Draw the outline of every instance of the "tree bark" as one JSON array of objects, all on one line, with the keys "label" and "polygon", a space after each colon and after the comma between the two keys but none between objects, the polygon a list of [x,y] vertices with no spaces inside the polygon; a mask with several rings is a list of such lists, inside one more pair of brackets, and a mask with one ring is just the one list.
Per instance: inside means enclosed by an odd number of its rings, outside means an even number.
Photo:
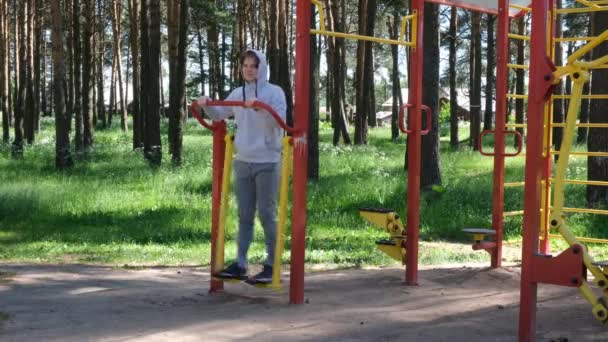
[{"label": "tree bark", "polygon": [[[392,104],[391,127],[391,140],[395,142],[398,138],[400,133],[398,123],[399,113],[399,109],[402,104],[399,65],[399,47],[396,45],[391,45],[392,66],[391,77]],[[391,39],[397,40],[399,35],[400,21],[400,16],[395,14],[392,18],[387,20],[387,25],[389,29]]]},{"label": "tree bark", "polygon": [[[588,157],[587,176],[589,181],[608,181],[608,158],[604,157]],[[587,146],[589,152],[603,151],[604,152],[608,151],[608,129],[604,128],[590,128],[588,137]],[[608,100],[604,99],[598,100],[591,101],[589,120],[590,123],[604,123],[608,122],[608,113],[605,108],[608,108]],[[608,205],[608,187],[587,185],[587,201],[590,206]],[[593,81],[591,87],[592,94],[608,94],[608,69],[595,69],[591,72]],[[608,29],[608,12],[595,12],[593,22],[593,36],[598,36],[603,32]],[[601,44],[593,50],[593,56],[604,56],[608,55],[608,44]]]},{"label": "tree bark", "polygon": [[187,35],[189,23],[188,16],[189,0],[173,0],[167,2],[168,13],[169,53],[170,75],[170,99],[169,122],[169,147],[172,158],[172,162],[176,165],[180,165],[182,161],[183,127],[186,86],[186,61]]},{"label": "tree bark", "polygon": [[142,86],[141,90],[142,106],[142,111],[145,115],[144,148],[144,158],[154,167],[160,167],[162,160],[162,150],[160,134],[160,113],[159,102],[160,94],[160,40],[160,0],[143,0],[141,10],[141,54],[142,58],[141,79]]},{"label": "tree bark", "polygon": [[25,138],[28,144],[33,144],[35,139],[35,117],[34,112],[35,108],[34,93],[34,77],[33,79],[34,65],[33,61],[34,53],[34,24],[36,20],[35,0],[23,0],[27,2],[26,26],[25,30],[26,57],[24,71],[26,74],[26,90],[25,101],[24,130]]},{"label": "tree bark", "polygon": [[73,28],[73,35],[74,43],[73,41],[74,57],[73,63],[74,85],[74,105],[73,110],[75,121],[75,144],[76,152],[79,153],[84,152],[84,125],[82,107],[82,94],[81,79],[82,75],[81,70],[81,48],[80,17],[80,0],[73,0],[72,22]]},{"label": "tree bark", "polygon": [[487,14],[487,45],[486,54],[487,58],[486,67],[486,78],[485,101],[485,109],[483,130],[491,130],[494,117],[493,107],[494,89],[495,83],[494,70],[496,63],[495,58],[494,27],[496,16],[491,14]]},{"label": "tree bark", "polygon": [[449,32],[449,73],[450,95],[450,146],[455,149],[459,148],[458,125],[458,101],[456,71],[457,36],[458,18],[458,12],[457,7],[452,7],[451,10]]},{"label": "tree bark", "polygon": [[[564,123],[564,114],[563,99],[557,99],[552,102],[553,108],[553,123]],[[563,139],[563,128],[559,127],[552,127],[552,139],[555,150],[559,150]],[[563,66],[563,60],[562,56],[563,54],[562,43],[558,42],[555,46],[555,66]],[[555,38],[560,38],[563,36],[562,29],[562,15],[558,13],[556,17],[555,34]],[[563,81],[560,79],[553,92],[554,95],[563,95]],[[562,0],[556,0],[556,8],[562,8]],[[556,164],[559,158],[559,155],[555,153],[554,158]]]},{"label": "tree bark", "polygon": [[472,78],[471,82],[470,107],[471,122],[470,129],[470,144],[473,150],[478,150],[479,146],[478,142],[481,126],[481,42],[481,15],[478,11],[471,14],[472,26],[471,53],[472,65],[470,76]]},{"label": "tree bark", "polygon": [[[310,109],[309,122],[308,145],[308,180],[316,182],[319,180],[319,107],[320,59],[320,38],[317,45],[317,35],[310,35],[310,62],[311,76],[309,98]],[[314,26],[316,21],[315,9],[311,7],[311,26]]]},{"label": "tree bark", "polygon": [[43,15],[43,0],[36,0],[36,17],[34,29],[34,44],[33,67],[34,72],[33,76],[34,84],[33,82],[34,105],[33,116],[34,114],[34,130],[36,134],[40,132],[40,106],[41,70],[41,55]]},{"label": "tree bark", "polygon": [[[369,89],[366,88],[366,77],[365,73],[366,67],[366,52],[367,46],[366,42],[362,40],[357,40],[357,64],[355,74],[355,78],[356,100],[355,104],[356,108],[354,120],[355,121],[354,142],[357,145],[366,143],[367,129],[367,117],[366,119],[369,97]],[[368,7],[368,0],[358,0],[358,35],[367,35]]]},{"label": "tree bark", "polygon": [[141,35],[140,30],[140,8],[141,0],[128,0],[128,7],[130,18],[130,35],[131,53],[133,82],[132,85],[132,102],[131,109],[133,120],[133,149],[141,149],[143,145],[144,119],[140,106],[141,90],[141,78],[140,57],[139,59]]},{"label": "tree bark", "polygon": [[25,108],[26,80],[26,65],[27,61],[26,56],[26,32],[25,34],[26,26],[25,21],[27,10],[27,1],[21,1],[18,3],[19,7],[19,13],[17,17],[18,23],[18,35],[16,35],[16,40],[19,40],[19,66],[16,70],[16,75],[18,75],[18,94],[15,102],[16,106],[14,122],[14,138],[12,146],[12,156],[15,158],[23,158],[23,149],[24,139],[23,124]]},{"label": "tree bark", "polygon": [[[96,75],[97,96],[96,100],[97,112],[97,117],[101,123],[102,128],[106,128],[111,127],[112,121],[113,107],[112,96],[114,93],[113,89],[110,90],[110,111],[106,114],[105,105],[104,83],[103,70],[105,62],[106,45],[105,24],[104,2],[101,0],[97,0],[97,4],[98,12],[97,16],[98,20],[98,29],[96,34],[98,37],[98,53],[96,59],[97,61],[96,66],[97,70]],[[111,80],[114,75],[114,69],[112,69],[112,75]],[[111,67],[114,68],[114,62]]]},{"label": "tree bark", "polygon": [[[524,94],[525,89],[525,74],[523,69],[516,69],[516,75],[515,94]],[[515,101],[515,124],[523,124],[524,120],[524,100],[518,97]],[[525,53],[524,44],[523,40],[517,40],[516,44],[517,54],[517,64],[522,65],[525,63]],[[519,35],[525,35],[525,17],[521,17],[523,18],[517,19],[517,31]],[[525,132],[523,128],[515,128],[521,134],[522,138],[525,138]]]},{"label": "tree bark", "polygon": [[70,119],[65,107],[66,90],[67,88],[65,77],[66,70],[64,58],[63,43],[63,19],[62,12],[60,8],[60,0],[51,0],[51,6],[53,53],[53,67],[55,71],[54,84],[53,88],[55,93],[55,113],[56,151],[55,164],[57,169],[63,169],[70,168],[73,164],[70,149]]},{"label": "tree bark", "polygon": [[124,133],[128,130],[127,123],[127,115],[122,78],[122,64],[121,41],[121,32],[122,34],[121,26],[122,0],[113,0],[113,19],[114,49],[116,61],[117,78],[118,86],[120,109],[121,129]]},{"label": "tree bark", "polygon": [[8,29],[8,0],[0,0],[0,59],[2,66],[0,69],[0,98],[2,115],[3,133],[2,141],[5,143],[9,143],[10,137],[9,113],[8,102],[9,97],[8,86],[10,77],[9,70],[9,61],[8,57],[9,53],[7,41],[9,40]]},{"label": "tree bark", "polygon": [[[439,151],[439,129],[438,125],[439,121],[439,66],[440,62],[439,41],[439,5],[431,3],[426,3],[424,11],[424,33],[423,90],[422,102],[430,108],[432,115],[432,126],[429,134],[422,136],[422,145],[421,152],[424,158],[421,158],[421,166],[420,183],[421,189],[428,190],[434,185],[441,185],[442,183],[440,168]],[[427,127],[423,124],[423,129]]]},{"label": "tree bark", "polygon": [[93,97],[93,88],[94,84],[93,73],[94,64],[93,49],[95,37],[93,29],[94,24],[95,4],[94,0],[83,0],[83,11],[82,16],[84,17],[82,35],[82,48],[83,52],[82,73],[82,105],[84,132],[83,137],[84,148],[85,152],[89,152],[94,143]]}]

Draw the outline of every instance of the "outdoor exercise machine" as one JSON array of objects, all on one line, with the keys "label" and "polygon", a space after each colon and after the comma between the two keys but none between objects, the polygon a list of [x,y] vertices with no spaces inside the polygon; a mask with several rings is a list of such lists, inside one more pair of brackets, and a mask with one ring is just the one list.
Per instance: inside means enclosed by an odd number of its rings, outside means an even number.
[{"label": "outdoor exercise machine", "polygon": [[[226,123],[224,120],[214,121],[210,124],[206,122],[199,112],[197,103],[193,102],[190,107],[191,113],[204,127],[213,132],[212,193],[211,273],[210,292],[222,290],[224,281],[241,281],[236,279],[230,280],[213,276],[218,272],[224,269],[224,257],[226,221],[231,190],[231,183],[234,135],[227,133]],[[301,134],[285,123],[272,107],[260,101],[255,101],[252,107],[272,116],[279,126],[292,136],[285,136],[282,140],[282,156],[279,197],[277,232],[273,270],[272,283],[260,283],[248,278],[247,282],[255,286],[276,289],[280,289],[282,285],[280,278],[281,257],[284,247],[285,226],[287,219],[287,207],[289,195],[289,177],[292,170],[292,157],[294,141],[301,139]],[[209,101],[207,106],[245,107],[244,101]]]}]

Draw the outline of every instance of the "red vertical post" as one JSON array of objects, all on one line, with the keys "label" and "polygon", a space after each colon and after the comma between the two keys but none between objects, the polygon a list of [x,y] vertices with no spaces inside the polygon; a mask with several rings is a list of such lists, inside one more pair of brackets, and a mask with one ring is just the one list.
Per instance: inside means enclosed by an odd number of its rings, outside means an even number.
[{"label": "red vertical post", "polygon": [[[217,237],[219,222],[221,199],[222,193],[221,193],[223,177],[225,150],[225,142],[224,138],[227,132],[225,121],[218,121],[213,123],[213,144],[212,175],[212,215],[211,238],[211,275],[221,271],[215,269],[216,260]],[[223,281],[215,279],[211,276],[209,292],[215,292],[223,290]]]},{"label": "red vertical post", "polygon": [[295,77],[295,88],[294,119],[294,126],[298,133],[294,138],[294,155],[293,182],[292,235],[290,280],[290,304],[302,304],[304,300],[304,272],[306,225],[307,168],[308,151],[307,142],[308,133],[310,70],[310,39],[311,5],[310,0],[298,0],[296,11],[296,42]]},{"label": "red vertical post", "polygon": [[408,136],[408,199],[407,216],[406,263],[405,276],[407,285],[417,285],[418,273],[418,248],[420,213],[420,184],[421,162],[421,113],[422,91],[423,59],[423,46],[424,0],[412,0],[412,10],[417,12],[416,46],[411,49],[409,71],[409,102],[412,106],[409,112],[408,117],[409,124],[412,131]]},{"label": "red vertical post", "polygon": [[496,94],[495,135],[494,166],[493,178],[492,213],[492,223],[493,227],[496,232],[495,239],[496,245],[491,254],[491,267],[496,268],[501,266],[503,233],[504,185],[505,163],[505,155],[506,108],[507,96],[508,70],[507,64],[509,60],[509,44],[508,40],[509,26],[509,0],[498,0],[498,7],[497,41]]},{"label": "red vertical post", "polygon": [[519,341],[535,341],[536,322],[537,285],[533,277],[533,262],[539,246],[540,209],[541,201],[541,181],[543,177],[543,128],[545,109],[545,97],[547,77],[550,81],[552,75],[547,72],[547,26],[548,0],[532,0],[532,17],[530,55],[529,84],[527,127],[528,129],[526,151],[524,208],[523,229],[522,264],[520,291]]}]

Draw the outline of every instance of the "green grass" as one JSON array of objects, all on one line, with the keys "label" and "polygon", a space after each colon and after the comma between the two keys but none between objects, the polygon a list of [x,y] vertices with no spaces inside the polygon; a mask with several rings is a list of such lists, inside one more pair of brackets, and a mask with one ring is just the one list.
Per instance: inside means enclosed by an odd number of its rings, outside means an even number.
[{"label": "green grass", "polygon": [[[208,265],[210,257],[211,177],[211,135],[191,120],[186,126],[184,141],[184,164],[179,168],[172,166],[167,154],[166,126],[163,126],[164,165],[157,169],[149,168],[139,152],[131,151],[131,134],[114,129],[96,131],[95,151],[87,157],[79,157],[73,170],[58,173],[54,168],[54,133],[51,122],[45,122],[35,144],[26,148],[24,160],[10,159],[10,146],[0,146],[0,262],[77,262],[119,265]],[[390,128],[371,129],[367,146],[332,146],[331,129],[321,124],[320,182],[309,185],[306,263],[325,266],[394,265],[393,261],[375,250],[374,241],[385,236],[382,232],[365,223],[358,213],[359,207],[379,207],[394,208],[405,218],[407,174],[403,172],[405,141],[402,136],[396,143],[390,141]],[[441,165],[444,191],[431,191],[422,195],[420,262],[424,264],[489,260],[487,253],[471,251],[468,238],[461,233],[463,227],[489,227],[491,220],[492,159],[465,148],[460,151],[450,151],[448,140],[442,138]],[[596,237],[608,237],[606,217],[570,215],[567,223],[578,233]],[[236,212],[233,204],[228,217],[226,259],[235,258]],[[505,220],[506,236],[509,244],[517,245],[521,232],[521,216]],[[513,158],[507,162],[506,181],[523,180],[523,158]],[[519,210],[522,206],[522,188],[505,190],[505,210]],[[255,239],[249,254],[252,262],[261,262],[264,257],[262,229],[257,226]],[[566,202],[567,206],[584,206],[584,187],[568,186]],[[570,178],[585,178],[583,159],[576,158],[570,166]],[[468,130],[463,128],[460,139],[466,138]],[[607,254],[605,248],[599,246],[598,253]],[[288,252],[282,257],[286,263],[289,258]]]}]

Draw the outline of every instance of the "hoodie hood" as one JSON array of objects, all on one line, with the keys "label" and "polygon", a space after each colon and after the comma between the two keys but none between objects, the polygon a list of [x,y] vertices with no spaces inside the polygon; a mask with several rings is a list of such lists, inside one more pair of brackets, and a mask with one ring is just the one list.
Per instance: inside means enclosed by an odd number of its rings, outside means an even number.
[{"label": "hoodie hood", "polygon": [[257,50],[253,49],[249,49],[246,51],[255,53],[259,60],[257,79],[257,83],[259,87],[265,85],[268,81],[268,69],[266,57],[263,53]]}]

